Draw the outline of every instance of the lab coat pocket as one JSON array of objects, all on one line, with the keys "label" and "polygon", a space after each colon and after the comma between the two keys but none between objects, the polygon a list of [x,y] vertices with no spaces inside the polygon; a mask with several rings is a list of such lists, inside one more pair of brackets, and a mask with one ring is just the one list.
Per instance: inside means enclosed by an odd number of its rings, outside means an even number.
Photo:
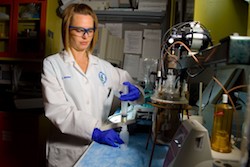
[{"label": "lab coat pocket", "polygon": [[104,102],[104,103],[109,99],[112,97],[112,89],[111,88],[107,88],[102,86],[99,86],[98,89],[98,93],[100,100]]},{"label": "lab coat pocket", "polygon": [[107,92],[106,90],[106,95],[105,104],[111,105],[113,98],[113,90],[110,88],[108,88]]},{"label": "lab coat pocket", "polygon": [[81,148],[66,148],[54,146],[50,146],[49,148],[48,155],[48,167],[57,167],[61,166],[65,167],[69,167],[73,166],[82,154],[83,154],[84,150]]},{"label": "lab coat pocket", "polygon": [[99,96],[100,94],[99,98],[102,100],[103,104],[102,107],[104,108],[100,109],[104,111],[103,114],[103,119],[107,119],[108,116],[111,108],[111,106],[113,99],[113,92],[111,88],[107,88],[99,87],[99,93],[100,91]]}]

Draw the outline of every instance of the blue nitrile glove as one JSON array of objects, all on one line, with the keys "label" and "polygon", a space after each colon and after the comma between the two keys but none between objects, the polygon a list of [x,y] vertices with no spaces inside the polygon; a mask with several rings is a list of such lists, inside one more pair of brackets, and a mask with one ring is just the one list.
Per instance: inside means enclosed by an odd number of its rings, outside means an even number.
[{"label": "blue nitrile glove", "polygon": [[123,94],[121,95],[119,99],[122,101],[132,101],[137,100],[140,96],[140,90],[135,86],[129,82],[125,82],[122,84],[128,87],[128,93],[123,95]]},{"label": "blue nitrile glove", "polygon": [[124,143],[122,139],[119,136],[117,132],[116,132],[112,129],[107,130],[103,131],[99,130],[101,129],[95,128],[92,135],[92,139],[97,142],[101,144],[106,144],[114,147],[118,147],[119,146],[115,143],[122,144]]}]

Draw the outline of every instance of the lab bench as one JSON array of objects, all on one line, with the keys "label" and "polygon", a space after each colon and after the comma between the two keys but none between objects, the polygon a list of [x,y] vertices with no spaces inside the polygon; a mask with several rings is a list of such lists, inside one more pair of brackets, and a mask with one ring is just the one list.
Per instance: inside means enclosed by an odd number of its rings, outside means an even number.
[{"label": "lab bench", "polygon": [[[148,147],[146,150],[146,145],[147,139],[149,134],[147,133],[137,132],[129,135],[129,142],[127,146],[120,145],[120,147],[113,147],[95,142],[92,142],[87,150],[80,158],[73,167],[90,167],[88,166],[95,167],[111,167],[109,166],[118,167],[144,167],[149,165],[150,156],[152,147]],[[168,145],[156,145],[155,150],[154,156],[152,162],[151,167],[162,167],[168,150]],[[152,142],[149,143],[152,144]]]}]

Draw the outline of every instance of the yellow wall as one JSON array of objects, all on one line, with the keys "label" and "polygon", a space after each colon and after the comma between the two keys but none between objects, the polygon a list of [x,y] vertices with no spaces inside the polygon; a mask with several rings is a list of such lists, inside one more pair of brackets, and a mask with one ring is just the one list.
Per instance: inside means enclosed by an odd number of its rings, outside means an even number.
[{"label": "yellow wall", "polygon": [[[57,15],[56,11],[59,6],[58,1],[54,0],[47,0],[47,13],[46,30],[46,56],[57,52],[61,50],[62,48],[61,31],[61,18],[58,16]],[[48,35],[48,31],[50,30],[53,34],[53,38],[50,38]]]},{"label": "yellow wall", "polygon": [[250,28],[247,28],[248,24],[248,3],[243,0],[195,0],[194,19],[195,21],[199,21],[210,31],[214,44],[218,42],[219,42],[219,40],[233,33],[239,33],[239,35],[247,35],[247,30]]},{"label": "yellow wall", "polygon": [[250,4],[249,2],[248,9],[248,26],[247,35],[250,36]]}]

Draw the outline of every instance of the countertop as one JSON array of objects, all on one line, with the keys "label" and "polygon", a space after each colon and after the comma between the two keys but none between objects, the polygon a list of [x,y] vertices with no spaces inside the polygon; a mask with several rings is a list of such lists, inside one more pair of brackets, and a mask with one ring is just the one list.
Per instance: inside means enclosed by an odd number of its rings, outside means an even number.
[{"label": "countertop", "polygon": [[[113,147],[95,142],[93,142],[85,153],[80,158],[75,165],[75,167],[101,167],[99,166],[106,167],[143,167],[148,166],[152,148],[152,142],[153,144],[152,138],[149,142],[149,145],[146,151],[146,145],[148,134],[146,133],[135,133],[129,136],[129,143],[127,147],[123,147],[121,144],[121,147]],[[151,166],[152,167],[162,167],[163,165],[168,148],[168,146],[164,145],[156,145]]]}]

